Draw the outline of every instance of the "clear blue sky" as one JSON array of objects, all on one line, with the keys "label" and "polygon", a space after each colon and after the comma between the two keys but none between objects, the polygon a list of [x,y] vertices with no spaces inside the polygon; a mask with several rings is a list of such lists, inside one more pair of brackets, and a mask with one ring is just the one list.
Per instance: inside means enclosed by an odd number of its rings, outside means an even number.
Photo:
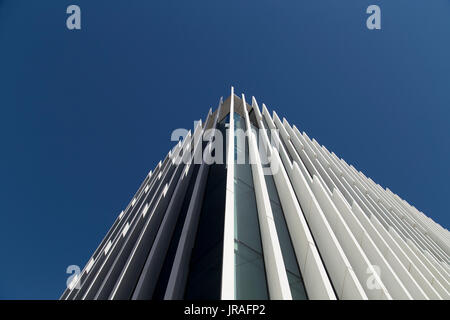
[{"label": "clear blue sky", "polygon": [[[389,188],[445,227],[449,227],[450,157],[450,0],[398,0],[394,1],[354,0],[274,1],[170,1],[47,0],[43,1],[0,0],[0,130],[1,136],[0,179],[1,226],[0,237],[0,298],[25,298],[56,299],[64,291],[67,265],[77,264],[83,267],[121,210],[125,207],[145,176],[171,148],[170,134],[174,128],[191,128],[193,120],[205,117],[209,107],[216,107],[220,96],[228,96],[231,86],[273,109],[380,184]],[[66,6],[77,3],[82,9],[82,31],[68,31],[65,26]],[[370,31],[365,27],[366,9],[369,4],[379,4],[382,11],[382,31]]]}]

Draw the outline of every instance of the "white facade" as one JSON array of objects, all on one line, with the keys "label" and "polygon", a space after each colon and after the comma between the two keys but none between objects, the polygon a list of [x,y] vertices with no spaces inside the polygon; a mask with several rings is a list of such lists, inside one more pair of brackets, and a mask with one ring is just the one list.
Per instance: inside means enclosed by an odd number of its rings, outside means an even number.
[{"label": "white facade", "polygon": [[[206,211],[205,206],[210,166],[202,163],[194,170],[194,165],[170,163],[169,157],[198,137],[205,136],[207,128],[215,128],[227,115],[226,128],[234,128],[239,123],[247,132],[247,150],[250,160],[252,192],[256,210],[257,232],[261,247],[253,253],[262,261],[267,299],[294,299],[291,269],[287,262],[287,248],[291,245],[307,299],[450,299],[450,236],[449,232],[392,192],[380,186],[293,125],[275,113],[270,114],[266,106],[259,107],[254,97],[250,106],[246,103],[244,95],[237,97],[232,89],[231,95],[215,112],[209,111],[206,121],[197,125],[193,135],[189,133],[146,178],[128,207],[122,212],[77,280],[79,285],[73,284],[63,294],[62,299],[151,299],[160,289],[163,299],[188,299],[206,288],[195,288],[192,295],[188,295],[195,274],[195,249],[201,250],[196,233],[202,233]],[[234,130],[227,130],[226,180],[224,186],[223,238],[220,247],[219,290],[221,299],[247,298],[237,267],[244,263],[237,247],[247,245],[239,239],[240,223],[237,182],[239,169],[235,163],[235,154],[239,148],[235,143]],[[258,137],[250,133],[251,127],[276,130],[280,134],[270,136],[279,145],[267,148],[265,156],[270,160],[268,167],[263,165],[257,142],[272,145],[266,130]],[[289,235],[288,240],[280,232],[280,214],[272,211],[278,204]],[[276,192],[267,185],[265,170],[271,171]],[[192,149],[201,152],[201,142]],[[213,137],[208,136],[205,140],[211,142]],[[169,246],[174,248],[171,258]],[[279,196],[272,199],[274,191]],[[212,283],[217,279],[211,274]],[[177,233],[177,222],[181,231]]]}]

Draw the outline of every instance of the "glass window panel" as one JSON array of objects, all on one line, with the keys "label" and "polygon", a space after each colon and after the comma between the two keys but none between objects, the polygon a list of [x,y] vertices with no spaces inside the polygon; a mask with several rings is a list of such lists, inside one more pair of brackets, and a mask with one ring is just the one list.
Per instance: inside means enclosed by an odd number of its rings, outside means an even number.
[{"label": "glass window panel", "polygon": [[261,254],[253,250],[241,243],[235,241],[235,261],[236,291],[236,299],[262,299],[260,300],[268,299],[267,287],[265,279],[265,273],[264,262]]},{"label": "glass window panel", "polygon": [[243,242],[248,246],[257,251],[262,252],[260,233],[259,227],[257,207],[253,188],[237,180],[235,181],[235,210],[236,214],[235,225],[235,238]]}]

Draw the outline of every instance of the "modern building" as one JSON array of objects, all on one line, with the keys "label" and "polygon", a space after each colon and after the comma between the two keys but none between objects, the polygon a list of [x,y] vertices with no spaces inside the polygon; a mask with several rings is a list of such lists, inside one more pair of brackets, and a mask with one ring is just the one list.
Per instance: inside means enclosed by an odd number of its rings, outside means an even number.
[{"label": "modern building", "polygon": [[232,88],[230,97],[220,103],[215,111],[210,110],[205,121],[197,123],[193,133],[189,132],[146,177],[129,204],[119,215],[111,228],[80,274],[71,283],[60,299],[343,299],[450,299],[450,233],[392,192],[379,185],[283,119],[274,112],[270,114],[264,103],[261,111],[255,99],[249,105],[243,96],[237,97]]}]

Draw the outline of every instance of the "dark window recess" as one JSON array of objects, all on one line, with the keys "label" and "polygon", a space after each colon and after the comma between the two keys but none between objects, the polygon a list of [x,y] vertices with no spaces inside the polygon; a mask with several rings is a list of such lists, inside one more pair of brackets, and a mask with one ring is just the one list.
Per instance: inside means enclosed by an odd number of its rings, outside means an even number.
[{"label": "dark window recess", "polygon": [[253,107],[249,113],[249,118],[250,122],[252,125],[253,126],[257,128],[259,127],[256,117]]},{"label": "dark window recess", "polygon": [[[222,257],[223,249],[224,216],[225,210],[226,178],[226,168],[224,164],[212,164],[209,169],[206,185],[205,195],[203,201],[195,243],[191,257],[187,282],[184,298],[190,300],[196,299],[209,300],[217,300],[221,298]],[[218,128],[225,137],[225,123],[228,122],[228,116],[218,124]],[[224,155],[226,145],[224,142]]]},{"label": "dark window recess", "polygon": [[195,164],[194,167],[187,191],[184,198],[182,207],[181,207],[170,245],[167,252],[165,259],[164,264],[159,275],[158,281],[155,288],[152,299],[159,300],[163,299],[170,275],[172,268],[173,263],[181,234],[192,195],[198,171],[200,166],[199,164]]}]

